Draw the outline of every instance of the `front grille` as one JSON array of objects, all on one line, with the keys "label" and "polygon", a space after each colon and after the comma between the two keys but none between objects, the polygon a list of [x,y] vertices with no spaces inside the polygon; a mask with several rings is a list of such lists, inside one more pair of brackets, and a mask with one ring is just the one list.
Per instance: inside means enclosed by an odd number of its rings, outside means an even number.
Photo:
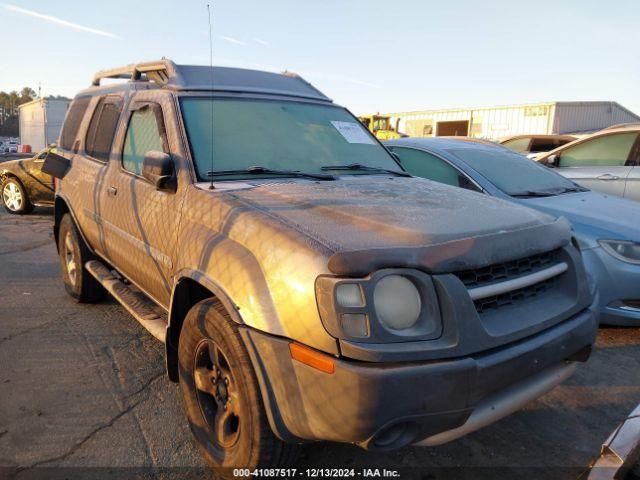
[{"label": "front grille", "polygon": [[554,277],[531,286],[519,289],[503,294],[473,301],[477,312],[481,314],[491,310],[517,304],[519,302],[539,296],[553,288],[558,278]]},{"label": "front grille", "polygon": [[551,266],[558,262],[558,258],[560,250],[549,251],[521,259],[485,267],[475,270],[462,271],[456,273],[457,276],[468,289],[512,279],[538,271]]},{"label": "front grille", "polygon": [[[465,286],[470,289],[503,282],[534,273],[549,268],[559,262],[560,249],[538,254],[525,258],[489,266],[474,270],[463,271],[456,274]],[[478,313],[482,314],[488,311],[512,305],[541,295],[553,288],[559,277],[556,276],[529,286],[493,296],[475,300],[474,304]]]}]

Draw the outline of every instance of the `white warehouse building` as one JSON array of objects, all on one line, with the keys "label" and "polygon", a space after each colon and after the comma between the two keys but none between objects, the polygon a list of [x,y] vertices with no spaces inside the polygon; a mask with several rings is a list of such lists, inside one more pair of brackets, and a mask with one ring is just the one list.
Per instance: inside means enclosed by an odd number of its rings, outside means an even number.
[{"label": "white warehouse building", "polygon": [[70,101],[63,99],[45,99],[37,99],[19,106],[19,127],[20,143],[23,145],[30,145],[33,151],[38,151],[53,143],[57,142],[60,132]]},{"label": "white warehouse building", "polygon": [[521,134],[564,134],[592,132],[618,123],[640,122],[640,117],[617,103],[608,101],[592,101],[588,102],[556,102],[488,107],[416,111],[385,114],[391,117],[391,123],[397,130],[410,136],[447,136],[456,135],[492,139]]}]

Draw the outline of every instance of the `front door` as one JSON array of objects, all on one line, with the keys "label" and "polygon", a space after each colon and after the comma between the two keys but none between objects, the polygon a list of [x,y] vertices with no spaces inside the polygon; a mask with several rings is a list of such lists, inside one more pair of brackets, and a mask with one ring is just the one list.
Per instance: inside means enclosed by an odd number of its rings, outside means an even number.
[{"label": "front door", "polygon": [[38,153],[33,159],[25,161],[25,165],[28,175],[33,181],[29,183],[30,192],[29,193],[29,197],[32,202],[40,204],[41,203],[49,204],[53,202],[54,196],[53,178],[49,175],[41,171],[48,149],[46,149]]},{"label": "front door", "polygon": [[591,189],[618,196],[623,196],[625,191],[625,185],[632,168],[634,147],[637,141],[638,136],[637,132],[626,132],[598,136],[571,146],[561,151],[559,155],[559,172],[577,183]]},{"label": "front door", "polygon": [[129,105],[125,126],[118,134],[116,161],[112,161],[103,186],[103,222],[110,260],[123,274],[159,303],[168,308],[173,279],[173,266],[183,189],[178,188],[177,193],[160,191],[142,176],[143,160],[147,152],[158,151],[171,154],[175,159],[177,139],[169,138],[165,126],[170,119],[174,118],[173,104],[168,96],[153,92],[138,92]]}]

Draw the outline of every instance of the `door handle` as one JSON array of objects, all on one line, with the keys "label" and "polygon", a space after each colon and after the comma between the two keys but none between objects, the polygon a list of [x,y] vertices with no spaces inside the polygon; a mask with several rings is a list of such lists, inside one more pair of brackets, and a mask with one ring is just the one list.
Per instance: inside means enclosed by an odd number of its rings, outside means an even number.
[{"label": "door handle", "polygon": [[608,173],[595,177],[599,180],[617,180],[621,177]]},{"label": "door handle", "polygon": [[111,196],[115,197],[117,194],[117,188],[112,186],[111,185],[108,189],[108,194]]}]

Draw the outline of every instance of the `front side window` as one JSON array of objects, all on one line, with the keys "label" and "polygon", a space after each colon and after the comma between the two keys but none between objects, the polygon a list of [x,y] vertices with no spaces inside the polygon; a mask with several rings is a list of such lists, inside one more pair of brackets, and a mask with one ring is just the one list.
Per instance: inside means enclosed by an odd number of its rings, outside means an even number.
[{"label": "front side window", "polygon": [[[197,175],[201,181],[210,179],[210,171],[215,172],[246,169],[256,166],[277,170],[293,170],[308,173],[364,174],[363,170],[323,171],[322,167],[340,165],[361,164],[366,166],[401,171],[397,163],[356,118],[341,107],[300,102],[200,97],[183,97],[180,102],[185,126]],[[221,176],[220,180],[248,178],[248,175],[239,174],[235,176]],[[254,179],[262,175],[251,175]]]},{"label": "front side window", "polygon": [[133,112],[131,116],[127,130],[123,149],[122,164],[127,171],[140,175],[142,171],[142,166],[146,152],[153,151],[167,152],[164,146],[162,120],[158,110],[152,107],[147,105]]},{"label": "front side window", "polygon": [[379,117],[375,119],[374,124],[374,131],[383,130],[390,130],[389,125],[389,119],[384,117]]},{"label": "front side window", "polygon": [[561,192],[566,189],[574,189],[578,186],[559,174],[544,166],[519,154],[500,148],[466,148],[447,150],[463,161],[502,191],[510,195],[525,195],[535,192],[552,194]]},{"label": "front side window", "polygon": [[445,161],[430,153],[412,148],[400,147],[392,147],[392,151],[398,155],[401,161],[402,166],[410,173],[414,175],[441,183],[458,187],[466,186],[467,182],[464,181],[462,176],[457,169]]},{"label": "front side window", "polygon": [[632,148],[637,138],[637,132],[626,133],[601,136],[568,148],[560,153],[560,167],[606,166],[624,166],[628,158]]}]

